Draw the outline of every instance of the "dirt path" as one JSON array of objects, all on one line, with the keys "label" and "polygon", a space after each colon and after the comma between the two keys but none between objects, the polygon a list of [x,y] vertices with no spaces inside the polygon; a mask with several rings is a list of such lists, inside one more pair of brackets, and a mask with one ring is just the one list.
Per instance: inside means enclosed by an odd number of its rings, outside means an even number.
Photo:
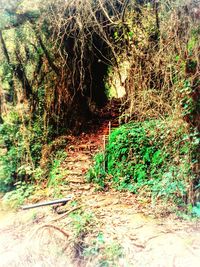
[{"label": "dirt path", "polygon": [[124,255],[123,264],[118,266],[158,267],[156,266],[168,267],[172,266],[177,267],[185,267],[190,266],[195,267],[199,266],[200,254],[200,226],[199,222],[194,223],[182,222],[174,218],[164,218],[156,219],[151,216],[145,216],[139,212],[139,208],[134,197],[130,195],[128,198],[126,194],[113,193],[102,197],[102,202],[98,195],[96,202],[101,203],[97,213],[102,225],[102,230],[108,243],[111,239],[122,245]]},{"label": "dirt path", "polygon": [[[139,212],[139,208],[134,196],[119,192],[97,193],[90,190],[83,196],[74,196],[78,204],[77,209],[81,206],[82,212],[80,216],[81,220],[74,223],[73,218],[64,214],[60,215],[55,214],[50,208],[40,208],[34,211],[19,211],[15,214],[11,213],[6,215],[3,220],[0,220],[0,266],[89,266],[93,267],[98,266],[106,266],[171,267],[198,267],[200,260],[200,222],[185,222],[174,218],[164,218],[156,219],[151,216],[145,216]],[[81,227],[81,222],[84,228],[77,235],[77,227]],[[88,223],[84,222],[86,216],[91,216]],[[89,253],[83,257],[82,253],[84,249]],[[69,204],[67,205],[68,210],[75,209]]]},{"label": "dirt path", "polygon": [[[110,266],[129,267],[198,267],[200,263],[200,221],[191,222],[178,220],[174,215],[156,218],[151,214],[144,213],[144,203],[140,203],[133,194],[111,191],[105,192],[95,192],[95,186],[86,183],[84,176],[92,161],[92,156],[101,148],[103,143],[102,134],[106,134],[107,125],[102,125],[101,131],[96,134],[82,134],[79,139],[74,140],[67,146],[67,157],[61,166],[66,172],[64,179],[66,183],[60,188],[64,196],[73,195],[73,200],[65,206],[59,209],[66,212],[58,216],[49,206],[33,210],[13,212],[5,212],[0,206],[0,267],[28,266],[47,267],[64,267],[68,266],[79,267],[106,267]],[[146,206],[151,205],[147,202]]]}]

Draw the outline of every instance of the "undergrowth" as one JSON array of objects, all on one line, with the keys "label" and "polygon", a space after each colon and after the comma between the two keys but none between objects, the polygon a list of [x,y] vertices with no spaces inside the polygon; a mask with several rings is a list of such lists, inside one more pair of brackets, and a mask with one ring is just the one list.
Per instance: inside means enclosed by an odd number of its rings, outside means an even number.
[{"label": "undergrowth", "polygon": [[159,120],[154,120],[142,122],[130,123],[118,128],[111,133],[109,142],[106,148],[105,154],[102,153],[96,156],[94,166],[88,171],[88,180],[96,183],[102,188],[107,186],[111,186],[119,190],[127,190],[134,193],[139,193],[152,198],[152,200],[161,199],[174,201],[178,203],[188,202],[192,202],[193,194],[193,189],[192,185],[195,178],[193,171],[193,166],[195,163],[195,154],[199,145],[199,140],[198,135],[195,131],[191,132],[187,125],[181,120],[168,120],[163,121]]},{"label": "undergrowth", "polygon": [[96,231],[98,227],[98,222],[96,217],[94,213],[82,211],[71,213],[70,217],[72,221],[72,230],[74,234],[73,241],[74,259],[80,259],[82,262],[87,263],[87,266],[97,266],[101,267],[118,266],[118,262],[119,258],[123,256],[123,250],[120,244],[116,240],[112,241],[111,239],[109,242],[101,231]]},{"label": "undergrowth", "polygon": [[7,122],[1,125],[0,126],[0,133],[1,153],[0,164],[1,168],[0,173],[0,191],[8,191],[14,188],[16,183],[23,181],[30,182],[30,177],[34,169],[34,165],[33,158],[31,154],[30,145],[31,133],[29,128],[25,128],[20,117],[18,113],[13,110],[7,117]]},{"label": "undergrowth", "polygon": [[15,190],[10,191],[5,194],[2,200],[4,205],[10,206],[12,208],[17,208],[24,203],[24,202],[27,198],[33,194],[36,188],[33,184],[28,184],[24,182],[17,182],[15,185]]}]

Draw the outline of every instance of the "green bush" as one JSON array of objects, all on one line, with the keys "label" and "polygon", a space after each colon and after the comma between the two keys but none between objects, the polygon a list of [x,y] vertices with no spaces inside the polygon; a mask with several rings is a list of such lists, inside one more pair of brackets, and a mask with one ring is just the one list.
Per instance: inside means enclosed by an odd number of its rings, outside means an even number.
[{"label": "green bush", "polygon": [[4,195],[3,199],[3,203],[8,205],[12,207],[12,208],[16,208],[23,204],[26,199],[33,193],[35,189],[34,185],[25,183],[26,182],[17,182],[15,185],[15,190],[9,192]]},{"label": "green bush", "polygon": [[35,122],[32,127],[31,124],[27,125],[26,126],[26,122],[21,119],[16,111],[12,111],[8,114],[4,123],[0,127],[0,155],[1,153],[0,162],[0,191],[3,192],[8,191],[14,188],[16,183],[24,181],[26,182],[30,182],[34,180],[35,171],[41,157],[42,144],[44,141],[42,137],[42,128],[40,128],[40,124],[37,122]]},{"label": "green bush", "polygon": [[62,197],[60,185],[61,183],[64,185],[66,181],[63,181],[63,178],[66,177],[66,173],[65,169],[62,168],[62,164],[65,159],[67,156],[66,152],[63,150],[60,150],[56,151],[53,157],[51,162],[49,164],[48,177],[48,181],[47,186],[51,188],[53,188],[53,193],[54,197]]},{"label": "green bush", "polygon": [[105,162],[103,162],[103,154],[96,157],[94,167],[88,172],[89,180],[93,181],[104,187],[106,184],[107,178],[111,179],[112,186],[120,190],[128,190],[134,193],[144,191],[155,198],[161,197],[168,199],[173,199],[182,198],[187,195],[191,179],[193,179],[192,166],[194,158],[193,156],[199,145],[199,139],[196,133],[189,134],[186,125],[183,121],[175,121],[167,120],[165,121],[153,120],[143,122],[131,123],[120,127],[113,131],[106,149],[105,156]]},{"label": "green bush", "polygon": [[24,147],[22,137],[19,131],[20,129],[20,123],[17,114],[12,113],[11,115],[10,113],[10,121],[1,125],[0,128],[0,140],[2,148],[1,151],[5,150],[6,151],[1,153],[0,164],[1,168],[0,173],[0,191],[6,191],[11,189],[14,183],[18,181],[18,178],[20,181],[20,179],[17,174],[17,170],[20,166],[24,151]]},{"label": "green bush", "polygon": [[198,202],[197,201],[196,206],[195,205],[192,209],[192,214],[197,217],[200,217],[200,202]]},{"label": "green bush", "polygon": [[90,168],[86,176],[87,181],[90,182],[92,181],[97,183],[102,187],[104,187],[105,183],[106,174],[105,167],[105,155],[101,153],[100,153],[96,155],[94,159],[95,163],[93,167]]}]

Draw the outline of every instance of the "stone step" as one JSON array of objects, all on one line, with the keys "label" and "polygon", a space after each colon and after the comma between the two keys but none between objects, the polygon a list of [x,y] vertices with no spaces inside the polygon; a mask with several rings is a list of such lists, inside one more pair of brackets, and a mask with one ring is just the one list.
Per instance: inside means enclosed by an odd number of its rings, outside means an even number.
[{"label": "stone step", "polygon": [[77,171],[84,172],[84,171],[89,169],[91,165],[91,161],[89,162],[85,162],[81,164],[80,162],[75,162],[72,164],[70,164],[67,162],[68,163],[64,162],[62,163],[61,167],[65,170],[70,172],[72,171],[76,172]]},{"label": "stone step", "polygon": [[83,190],[89,190],[91,188],[91,184],[83,184],[79,185],[81,184],[76,184],[74,183],[71,187],[69,184],[69,188],[70,187],[73,189],[78,190],[76,189]]},{"label": "stone step", "polygon": [[82,170],[79,171],[75,170],[77,171],[73,170],[66,170],[65,177],[67,177],[72,176],[72,177],[76,176],[80,177],[84,176],[85,172],[80,171]]},{"label": "stone step", "polygon": [[[81,165],[84,163],[80,160],[76,160],[78,161],[71,160],[73,161],[67,161],[67,165],[70,166],[78,166],[80,164]],[[83,161],[86,163],[90,163],[91,162],[91,158],[90,160],[88,159]]]},{"label": "stone step", "polygon": [[72,163],[80,161],[82,161],[80,162],[90,160],[93,158],[91,157],[88,158],[87,154],[86,156],[85,154],[86,157],[85,158],[81,157],[78,157],[74,158],[76,157],[71,157],[71,156],[66,158],[65,161],[66,162],[74,162]]},{"label": "stone step", "polygon": [[66,186],[62,186],[62,190],[60,190],[64,193],[65,192],[69,192],[70,190],[70,192],[74,190],[75,191],[80,190],[84,190],[82,191],[87,190],[88,190],[93,186],[90,184],[82,184],[75,183],[71,184],[70,186],[70,184]]},{"label": "stone step", "polygon": [[[102,150],[98,150],[94,152],[93,151],[85,150],[86,151],[81,151],[81,155],[82,156],[78,156],[78,159],[82,160],[81,157],[83,156],[91,158],[93,158],[94,155],[101,151]],[[72,157],[77,157],[77,153],[80,153],[80,152],[75,151],[77,152],[72,151],[68,152],[70,151],[67,151],[68,157],[74,158]]]},{"label": "stone step", "polygon": [[66,150],[68,152],[88,152],[92,153],[90,152],[95,152],[99,150],[99,145],[93,144],[88,144],[90,145],[84,144],[79,144],[81,145],[76,145],[67,147]]},{"label": "stone step", "polygon": [[81,176],[81,180],[80,177],[70,177],[66,179],[68,183],[72,184],[70,183],[77,184],[85,184],[86,182]]}]

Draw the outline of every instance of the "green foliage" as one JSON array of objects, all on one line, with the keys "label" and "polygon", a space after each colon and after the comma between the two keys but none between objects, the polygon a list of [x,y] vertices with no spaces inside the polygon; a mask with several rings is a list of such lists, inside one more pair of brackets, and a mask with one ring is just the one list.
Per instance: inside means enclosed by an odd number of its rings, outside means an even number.
[{"label": "green foliage", "polygon": [[186,209],[184,211],[180,210],[177,212],[177,216],[181,218],[182,219],[189,221],[194,221],[199,220],[200,216],[200,202],[198,202],[194,205],[191,203],[187,205],[186,204]]},{"label": "green foliage", "polygon": [[70,216],[72,220],[73,227],[75,231],[75,237],[78,237],[83,234],[87,232],[87,226],[91,224],[92,220],[93,217],[91,213],[82,212],[80,211],[81,212],[72,213]]},{"label": "green foliage", "polygon": [[121,255],[122,257],[122,249],[120,245],[114,242],[105,247],[105,253],[107,260],[111,262],[115,260],[116,259],[118,259]]},{"label": "green foliage", "polygon": [[200,217],[200,202],[195,203],[197,204],[192,208],[192,214],[197,217]]},{"label": "green foliage", "polygon": [[89,170],[86,176],[87,181],[89,182],[93,181],[98,183],[101,186],[99,187],[104,187],[105,183],[105,180],[104,180],[106,176],[105,165],[105,156],[102,154],[100,153],[96,155],[94,159],[95,161],[95,165],[89,169]]},{"label": "green foliage", "polygon": [[1,143],[4,148],[5,151],[0,159],[1,171],[0,190],[3,191],[10,189],[13,184],[21,179],[21,173],[17,174],[17,171],[20,166],[21,160],[22,159],[25,152],[25,150],[22,136],[19,130],[20,130],[20,122],[18,117],[16,113],[11,113],[10,116],[10,122],[5,123],[0,126],[0,135]]},{"label": "green foliage", "polygon": [[2,86],[5,89],[10,89],[10,87],[9,87],[13,77],[11,76],[13,76],[12,73],[12,66],[6,62],[2,62],[0,67],[0,71]]},{"label": "green foliage", "polygon": [[46,140],[45,141],[46,137],[44,131],[43,120],[42,122],[42,117],[38,117],[33,124],[32,128],[31,126],[30,129],[30,148],[32,157],[34,161],[34,164],[37,166],[41,157],[41,155],[42,147]]},{"label": "green foliage", "polygon": [[[63,178],[66,174],[66,172],[62,167],[61,169],[61,164],[66,157],[67,156],[65,151],[61,150],[58,150],[56,153],[54,158],[51,164],[50,163],[49,176],[48,183],[48,187],[52,187],[54,190],[54,196],[56,197],[60,197],[61,195],[60,189],[59,185],[60,185]],[[64,182],[63,183],[64,185]]]},{"label": "green foliage", "polygon": [[35,189],[34,185],[30,184],[28,184],[25,182],[17,182],[15,185],[15,190],[9,192],[4,195],[3,199],[3,203],[8,205],[13,208],[16,208],[23,204],[26,199],[33,193]]},{"label": "green foliage", "polygon": [[36,121],[31,127],[31,124],[26,125],[29,119],[27,114],[25,114],[23,120],[19,117],[19,113],[14,110],[9,113],[5,119],[5,121],[0,127],[0,141],[2,148],[2,156],[0,159],[0,191],[7,191],[13,188],[16,183],[20,181],[32,181],[36,178],[38,180],[40,170],[38,166],[37,166],[41,156],[41,152],[43,141],[44,143],[42,130],[40,127],[41,125]]},{"label": "green foliage", "polygon": [[189,80],[185,80],[183,83],[183,87],[178,91],[182,94],[181,102],[180,100],[182,107],[182,115],[184,116],[192,114],[195,110],[196,108],[196,104],[192,97],[191,96],[193,89],[192,90],[191,82]]},{"label": "green foliage", "polygon": [[[193,179],[192,166],[192,156],[197,150],[200,141],[197,133],[188,134],[186,126],[183,122],[166,120],[160,121],[153,120],[144,122],[132,123],[120,127],[113,131],[110,137],[110,141],[106,149],[105,163],[103,161],[103,154],[97,156],[93,169],[89,171],[90,180],[95,182],[104,188],[108,177],[112,177],[112,185],[119,190],[128,190],[137,194],[144,189],[151,194],[153,198],[173,199],[182,198],[186,195],[191,179]],[[105,164],[106,169],[102,168]]]},{"label": "green foliage", "polygon": [[119,266],[115,263],[117,263],[119,258],[123,256],[123,254],[122,247],[116,242],[111,242],[107,243],[104,236],[102,232],[101,232],[97,235],[96,239],[94,239],[92,244],[84,249],[83,254],[84,258],[86,259],[92,257],[97,257],[100,259],[97,266],[105,266]]}]

